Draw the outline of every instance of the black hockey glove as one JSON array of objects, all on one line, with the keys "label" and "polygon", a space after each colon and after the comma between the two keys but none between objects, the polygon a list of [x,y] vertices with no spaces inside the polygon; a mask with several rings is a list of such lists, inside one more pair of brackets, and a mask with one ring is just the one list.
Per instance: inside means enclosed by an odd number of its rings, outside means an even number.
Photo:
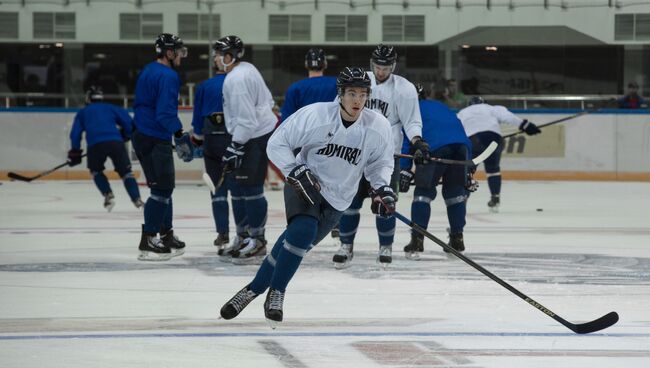
[{"label": "black hockey glove", "polygon": [[224,163],[224,170],[227,172],[231,172],[241,167],[244,154],[244,144],[237,143],[232,141],[227,149],[225,154],[222,158],[222,162]]},{"label": "black hockey glove", "polygon": [[67,156],[68,158],[68,164],[70,167],[75,166],[81,163],[82,161],[82,154],[83,150],[79,149],[70,149]]},{"label": "black hockey glove", "polygon": [[413,156],[414,163],[419,165],[428,163],[430,156],[430,147],[427,142],[426,142],[420,137],[416,137],[412,143],[410,151]]},{"label": "black hockey glove", "polygon": [[182,133],[178,136],[174,136],[175,149],[178,157],[185,162],[190,162],[193,158],[193,148],[190,137],[189,133]]},{"label": "black hockey glove", "polygon": [[320,196],[321,187],[317,180],[310,170],[306,165],[299,165],[292,170],[287,177],[286,180],[307,204],[312,205],[316,204]]},{"label": "black hockey glove", "polygon": [[371,205],[371,211],[381,217],[387,218],[392,216],[396,209],[396,205],[397,197],[393,190],[390,186],[386,185],[381,187],[374,191],[373,201]]},{"label": "black hockey glove", "polygon": [[405,193],[409,191],[411,183],[412,183],[414,176],[413,172],[409,170],[401,170],[400,173],[399,191],[403,193]]},{"label": "black hockey glove", "polygon": [[524,120],[521,124],[520,123],[519,130],[525,132],[525,134],[530,135],[535,135],[541,133],[541,130],[533,123],[525,119]]},{"label": "black hockey glove", "polygon": [[475,174],[476,170],[476,166],[470,166],[472,167],[468,167],[468,169],[465,187],[468,192],[475,192],[479,188],[479,184],[477,180],[474,179],[473,175]]}]

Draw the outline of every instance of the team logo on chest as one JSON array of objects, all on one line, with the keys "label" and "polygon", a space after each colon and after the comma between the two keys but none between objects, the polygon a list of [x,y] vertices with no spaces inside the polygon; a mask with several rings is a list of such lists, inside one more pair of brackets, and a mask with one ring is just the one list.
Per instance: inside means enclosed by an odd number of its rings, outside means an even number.
[{"label": "team logo on chest", "polygon": [[371,98],[373,99],[368,99],[366,102],[365,107],[376,111],[381,112],[384,117],[388,117],[388,111],[389,103],[385,101],[379,99]]},{"label": "team logo on chest", "polygon": [[332,143],[328,143],[326,146],[318,150],[316,154],[325,156],[330,157],[337,157],[347,161],[349,164],[358,165],[361,157],[361,149],[357,148],[349,147]]}]

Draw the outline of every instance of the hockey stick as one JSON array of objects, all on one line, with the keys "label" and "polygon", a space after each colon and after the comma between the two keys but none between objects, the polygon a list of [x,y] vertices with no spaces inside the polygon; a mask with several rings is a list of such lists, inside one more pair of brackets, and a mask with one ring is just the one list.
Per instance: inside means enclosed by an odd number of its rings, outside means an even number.
[{"label": "hockey stick", "polygon": [[[560,123],[569,120],[574,119],[580,116],[585,115],[596,111],[599,109],[594,109],[592,110],[586,110],[576,114],[566,117],[544,124],[538,126],[536,127],[541,128]],[[524,133],[526,132],[522,131],[519,131],[514,133],[513,133],[503,136],[503,140],[504,139],[517,135]]]},{"label": "hockey stick", "polygon": [[221,186],[225,180],[226,173],[225,170],[223,170],[218,182],[216,186],[215,187],[214,183],[210,177],[207,173],[203,173],[202,178],[205,183],[208,187],[213,195],[216,193],[217,189],[221,187]]},{"label": "hockey stick", "polygon": [[[9,172],[7,175],[9,178],[20,181],[29,182],[47,175],[57,170],[66,166],[69,166],[69,161],[66,161],[66,162],[59,165],[49,170],[40,173],[35,176],[31,177],[27,177],[16,173],[14,172]],[[81,158],[85,157],[88,154],[82,154]]]},{"label": "hockey stick", "polygon": [[[447,159],[435,157],[430,157],[429,161],[442,163],[447,164],[451,164],[469,166],[474,166],[478,165],[484,161],[498,148],[498,144],[493,141],[488,146],[482,153],[475,158],[471,160],[457,160]],[[395,154],[394,157],[397,158],[402,158],[413,159],[413,155],[399,154]]]},{"label": "hockey stick", "polygon": [[394,216],[417,232],[433,241],[440,246],[447,252],[454,254],[455,256],[485,275],[525,301],[529,304],[568,328],[578,334],[585,334],[595,332],[609,327],[613,325],[620,319],[616,312],[611,312],[595,320],[585,323],[575,324],[567,321],[539,303],[518,290],[506,282],[451,247],[424,229],[396,211],[395,210]]}]

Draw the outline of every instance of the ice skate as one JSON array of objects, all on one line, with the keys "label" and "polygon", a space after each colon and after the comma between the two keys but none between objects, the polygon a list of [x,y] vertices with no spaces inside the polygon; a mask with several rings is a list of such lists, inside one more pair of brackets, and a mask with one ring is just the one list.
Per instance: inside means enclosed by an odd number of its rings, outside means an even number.
[{"label": "ice skate", "polygon": [[185,248],[185,242],[181,241],[178,237],[174,235],[174,233],[172,229],[165,232],[161,232],[161,240],[163,244],[171,250],[172,257],[180,256],[180,255],[184,254]]},{"label": "ice skate", "polygon": [[267,242],[263,235],[259,236],[247,238],[240,249],[234,251],[232,255],[232,263],[238,265],[246,265],[253,264],[258,265],[262,263],[267,252],[266,247]]},{"label": "ice skate", "polygon": [[154,234],[145,233],[143,228],[140,244],[138,248],[140,252],[137,260],[146,261],[166,261],[172,258],[171,250],[163,244],[161,240]]},{"label": "ice skate", "polygon": [[230,300],[223,305],[220,311],[221,318],[228,320],[235,318],[247,305],[255,299],[258,295],[249,289],[249,284],[233,296]]},{"label": "ice skate", "polygon": [[420,234],[411,234],[411,242],[404,247],[404,251],[406,259],[411,260],[421,260],[420,256],[423,251],[423,236]]},{"label": "ice skate", "polygon": [[272,329],[275,329],[279,323],[283,321],[283,307],[284,293],[272,288],[270,288],[267,294],[266,299],[264,306],[265,316],[268,322]]},{"label": "ice skate", "polygon": [[341,269],[349,267],[351,261],[353,257],[353,244],[342,244],[338,251],[333,257],[334,265],[336,269]]},{"label": "ice skate", "polygon": [[142,200],[141,198],[138,198],[133,201],[132,202],[137,209],[139,209],[143,208],[145,204]]},{"label": "ice skate", "polygon": [[218,248],[217,249],[217,254],[221,255],[223,253],[223,249],[227,247],[229,242],[230,242],[228,234],[218,233],[218,237],[214,240],[213,245]]},{"label": "ice skate", "polygon": [[232,256],[234,252],[242,248],[244,244],[249,238],[248,232],[243,232],[237,234],[234,239],[230,243],[230,244],[226,246],[222,249],[218,249],[217,253],[220,256],[219,259],[224,262],[231,262]]},{"label": "ice skate", "polygon": [[[463,252],[465,249],[463,237],[463,233],[451,233],[449,236],[449,241],[448,245],[452,248],[459,252]],[[450,253],[452,252],[448,252],[445,248],[445,252]]]},{"label": "ice skate", "polygon": [[494,213],[498,213],[499,212],[500,200],[500,196],[498,195],[492,195],[490,200],[487,204],[490,211],[490,212]]},{"label": "ice skate", "polygon": [[383,245],[385,246],[380,246],[377,260],[380,265],[385,269],[389,268],[388,267],[392,262],[392,246],[390,245]]},{"label": "ice skate", "polygon": [[109,213],[114,208],[116,201],[115,203],[115,198],[113,193],[111,192],[109,192],[104,195],[104,201],[103,206]]}]

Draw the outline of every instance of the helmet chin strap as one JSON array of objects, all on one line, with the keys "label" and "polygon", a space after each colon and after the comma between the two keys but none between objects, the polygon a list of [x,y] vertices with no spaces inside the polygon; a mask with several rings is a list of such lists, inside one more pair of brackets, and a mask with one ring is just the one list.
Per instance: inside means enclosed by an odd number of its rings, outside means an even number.
[{"label": "helmet chin strap", "polygon": [[349,113],[347,109],[346,109],[342,103],[342,102],[339,101],[339,104],[341,108],[347,115],[352,117],[352,114]]},{"label": "helmet chin strap", "polygon": [[233,56],[230,63],[226,64],[224,61],[225,55],[221,55],[217,57],[219,58],[219,59],[224,71],[236,62],[236,60]]}]

